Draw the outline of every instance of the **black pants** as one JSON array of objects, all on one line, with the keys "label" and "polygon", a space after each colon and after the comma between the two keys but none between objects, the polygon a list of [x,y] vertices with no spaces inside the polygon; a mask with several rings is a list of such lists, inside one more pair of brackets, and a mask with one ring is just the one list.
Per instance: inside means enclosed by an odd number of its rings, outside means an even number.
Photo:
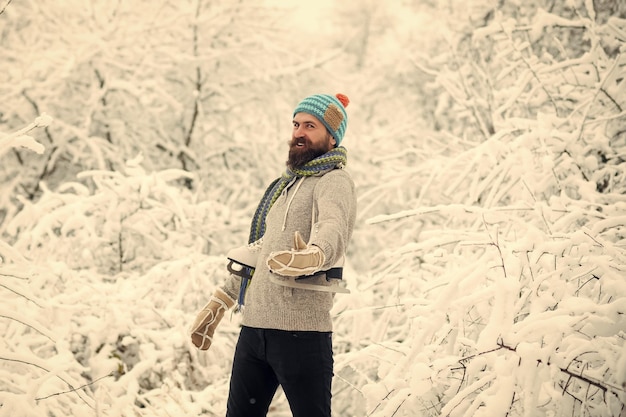
[{"label": "black pants", "polygon": [[331,417],[331,387],[333,372],[332,332],[289,331],[273,330],[243,327],[236,347],[231,378],[226,417],[265,417],[273,397],[279,384],[284,391],[294,417]]}]

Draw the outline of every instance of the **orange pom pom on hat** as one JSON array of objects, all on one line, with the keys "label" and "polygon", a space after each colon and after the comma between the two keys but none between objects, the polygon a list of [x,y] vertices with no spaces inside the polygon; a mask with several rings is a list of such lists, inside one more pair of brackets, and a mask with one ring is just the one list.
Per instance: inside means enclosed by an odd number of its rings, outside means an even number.
[{"label": "orange pom pom on hat", "polygon": [[336,141],[336,146],[339,146],[344,136],[347,126],[347,114],[345,109],[350,102],[347,96],[342,94],[336,94],[335,96],[323,94],[308,96],[300,102],[294,111],[293,115],[302,112],[313,115],[322,122]]}]

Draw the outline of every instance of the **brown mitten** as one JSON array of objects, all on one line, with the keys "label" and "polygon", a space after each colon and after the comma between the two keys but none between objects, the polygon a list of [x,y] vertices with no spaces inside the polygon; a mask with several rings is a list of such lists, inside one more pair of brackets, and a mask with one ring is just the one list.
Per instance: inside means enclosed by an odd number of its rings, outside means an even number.
[{"label": "brown mitten", "polygon": [[319,247],[313,245],[308,246],[305,242],[297,230],[294,235],[294,250],[271,252],[267,260],[267,264],[270,271],[280,275],[294,277],[314,274],[319,271],[325,261],[325,256]]},{"label": "brown mitten", "polygon": [[211,345],[214,333],[217,326],[223,317],[226,311],[234,305],[235,301],[222,290],[217,289],[214,293],[205,307],[198,314],[191,328],[191,338],[194,345],[201,350],[207,350]]}]

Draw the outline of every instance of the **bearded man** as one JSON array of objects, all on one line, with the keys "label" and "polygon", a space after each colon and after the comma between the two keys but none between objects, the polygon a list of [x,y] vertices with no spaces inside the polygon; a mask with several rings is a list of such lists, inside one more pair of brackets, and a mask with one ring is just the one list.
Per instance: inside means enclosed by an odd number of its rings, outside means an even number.
[{"label": "bearded man", "polygon": [[215,292],[192,326],[192,342],[201,349],[209,349],[216,326],[226,311],[237,303],[242,315],[242,326],[234,355],[226,417],[261,417],[266,415],[278,385],[282,387],[294,417],[331,417],[333,363],[331,310],[335,292],[341,292],[334,281],[347,249],[356,218],[356,196],[354,182],[346,171],[347,151],[341,144],[347,127],[346,107],[350,100],[344,95],[317,94],[307,97],[298,104],[293,113],[293,129],[285,172],[270,184],[260,202],[252,219],[248,246],[243,252],[235,250],[231,260],[248,257],[253,260],[237,262],[249,267],[248,274],[239,274],[229,267],[233,275]]}]

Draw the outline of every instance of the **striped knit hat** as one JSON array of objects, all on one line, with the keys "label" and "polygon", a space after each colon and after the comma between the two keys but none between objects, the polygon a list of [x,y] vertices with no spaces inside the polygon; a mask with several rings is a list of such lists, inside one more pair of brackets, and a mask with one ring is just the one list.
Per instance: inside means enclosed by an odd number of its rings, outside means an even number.
[{"label": "striped knit hat", "polygon": [[323,94],[308,96],[300,102],[294,111],[294,116],[298,113],[302,112],[313,115],[322,122],[327,129],[336,140],[336,146],[340,145],[347,127],[347,114],[345,108],[349,103],[348,97],[342,94],[337,94],[334,96]]}]

